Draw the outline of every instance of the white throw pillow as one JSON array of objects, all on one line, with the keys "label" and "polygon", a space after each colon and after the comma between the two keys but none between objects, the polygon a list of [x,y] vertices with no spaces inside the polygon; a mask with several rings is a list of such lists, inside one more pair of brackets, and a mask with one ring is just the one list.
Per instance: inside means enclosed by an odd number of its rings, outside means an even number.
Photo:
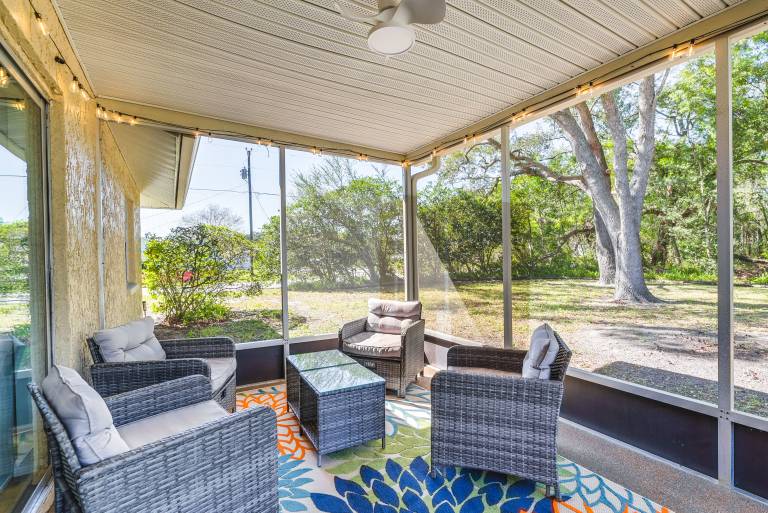
[{"label": "white throw pillow", "polygon": [[559,349],[559,345],[553,329],[546,322],[533,331],[531,338],[530,347],[523,361],[522,373],[522,377],[529,378],[550,379],[551,373],[551,366],[554,362]]},{"label": "white throw pillow", "polygon": [[42,389],[46,399],[66,429],[81,465],[89,465],[130,450],[116,430],[110,411],[101,396],[74,370],[63,366],[53,366],[47,377],[43,380]]},{"label": "white throw pillow", "polygon": [[165,352],[154,334],[154,320],[150,317],[146,317],[117,327],[99,331],[94,334],[93,339],[98,346],[104,360],[108,362],[163,360],[167,358]]}]

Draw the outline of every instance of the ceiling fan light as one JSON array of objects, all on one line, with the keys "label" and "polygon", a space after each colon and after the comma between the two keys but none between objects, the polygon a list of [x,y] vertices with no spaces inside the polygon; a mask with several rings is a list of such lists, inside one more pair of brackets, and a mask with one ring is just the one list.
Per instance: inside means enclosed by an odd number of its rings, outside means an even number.
[{"label": "ceiling fan light", "polygon": [[378,53],[389,56],[398,55],[406,52],[411,49],[415,41],[415,33],[412,27],[393,24],[381,24],[372,28],[368,36],[368,45],[370,49]]}]

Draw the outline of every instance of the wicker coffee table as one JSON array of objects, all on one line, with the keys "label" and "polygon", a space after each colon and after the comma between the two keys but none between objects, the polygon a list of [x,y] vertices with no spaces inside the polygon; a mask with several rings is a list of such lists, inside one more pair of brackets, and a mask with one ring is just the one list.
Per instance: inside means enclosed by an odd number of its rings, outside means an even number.
[{"label": "wicker coffee table", "polygon": [[301,428],[317,450],[318,466],[320,467],[323,455],[362,444],[371,440],[380,439],[385,447],[385,380],[337,350],[326,351],[288,356],[286,369],[288,405],[300,421]]}]

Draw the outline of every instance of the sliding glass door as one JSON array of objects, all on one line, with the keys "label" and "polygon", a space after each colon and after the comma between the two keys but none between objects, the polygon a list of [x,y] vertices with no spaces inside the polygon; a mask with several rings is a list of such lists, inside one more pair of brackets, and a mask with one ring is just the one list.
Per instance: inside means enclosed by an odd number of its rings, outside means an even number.
[{"label": "sliding glass door", "polygon": [[46,271],[47,236],[46,223],[46,184],[43,154],[42,107],[4,65],[0,68],[0,513],[16,511],[20,509],[48,467],[43,431],[27,390],[27,383],[40,381],[46,373],[48,362],[48,311]]}]

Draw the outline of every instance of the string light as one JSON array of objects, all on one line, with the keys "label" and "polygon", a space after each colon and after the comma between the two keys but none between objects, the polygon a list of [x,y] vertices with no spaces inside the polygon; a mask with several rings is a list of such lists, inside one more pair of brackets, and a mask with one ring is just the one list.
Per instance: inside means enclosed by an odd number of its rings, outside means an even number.
[{"label": "string light", "polygon": [[465,135],[463,139],[463,144],[466,145],[468,141],[468,136]]},{"label": "string light", "polygon": [[132,116],[129,121],[129,124],[132,126],[134,126],[139,123],[138,122],[137,118],[134,116]]},{"label": "string light", "polygon": [[405,160],[401,162],[401,167],[404,168],[408,167],[410,163],[406,160]]},{"label": "string light", "polygon": [[0,67],[0,87],[5,87],[8,85],[10,78],[7,71],[2,67]]},{"label": "string light", "polygon": [[695,44],[694,40],[691,40],[688,47],[687,54],[688,57],[691,57],[693,54]]},{"label": "string light", "polygon": [[359,154],[358,156],[358,160],[361,161],[368,161],[368,156],[364,154]]},{"label": "string light", "polygon": [[48,36],[49,34],[48,29],[43,18],[40,13],[35,10],[34,15],[35,21],[39,29],[44,36]]},{"label": "string light", "polygon": [[593,83],[591,80],[589,83],[581,86],[577,88],[577,96],[586,95],[590,95],[592,94],[594,90]]},{"label": "string light", "polygon": [[85,101],[89,101],[91,99],[90,96],[86,90],[82,85],[83,84],[78,84],[80,94]]},{"label": "string light", "polygon": [[677,54],[677,44],[673,45],[671,54],[670,55],[670,60],[674,60],[676,58]]}]

